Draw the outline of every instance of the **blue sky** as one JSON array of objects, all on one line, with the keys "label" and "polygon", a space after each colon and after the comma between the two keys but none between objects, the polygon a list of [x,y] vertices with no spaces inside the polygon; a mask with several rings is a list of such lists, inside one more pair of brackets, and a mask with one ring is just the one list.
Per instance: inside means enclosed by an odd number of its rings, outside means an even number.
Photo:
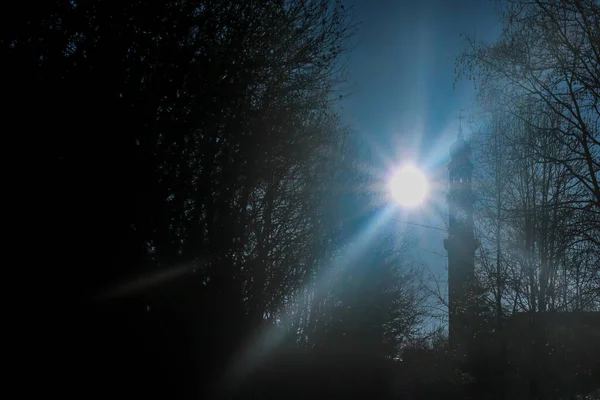
[{"label": "blue sky", "polygon": [[[386,163],[401,164],[410,159],[417,161],[431,175],[445,174],[448,160],[448,147],[457,135],[459,110],[465,109],[467,117],[474,104],[474,91],[471,82],[455,82],[455,58],[464,48],[464,40],[459,34],[476,34],[477,39],[491,41],[498,35],[499,27],[494,1],[485,0],[419,0],[415,1],[349,0],[344,3],[353,7],[361,28],[356,39],[359,45],[351,54],[350,81],[356,85],[352,95],[344,100],[342,114],[360,139],[362,148],[370,152],[372,164],[383,169]],[[445,233],[421,228],[410,227],[420,238],[416,258],[430,266],[437,273],[444,273],[445,259],[432,253],[445,254],[442,242]],[[438,213],[419,211],[403,212],[402,219],[434,226],[444,227],[444,222]],[[465,133],[469,134],[468,125],[463,123]]]}]

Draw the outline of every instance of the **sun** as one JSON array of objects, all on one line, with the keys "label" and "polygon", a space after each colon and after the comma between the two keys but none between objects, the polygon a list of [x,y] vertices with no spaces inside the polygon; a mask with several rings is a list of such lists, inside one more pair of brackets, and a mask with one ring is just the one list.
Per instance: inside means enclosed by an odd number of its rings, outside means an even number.
[{"label": "sun", "polygon": [[389,182],[389,188],[392,196],[399,204],[405,207],[414,207],[423,203],[427,195],[428,189],[428,184],[427,179],[423,172],[411,165],[409,165],[399,169],[394,173]]}]

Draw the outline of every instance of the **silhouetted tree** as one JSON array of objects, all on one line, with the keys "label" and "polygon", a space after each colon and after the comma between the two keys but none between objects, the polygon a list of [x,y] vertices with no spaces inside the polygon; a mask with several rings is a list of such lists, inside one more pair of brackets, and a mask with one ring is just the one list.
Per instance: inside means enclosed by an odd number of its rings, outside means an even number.
[{"label": "silhouetted tree", "polygon": [[[281,357],[283,349],[299,349],[301,357],[314,357],[324,375],[313,374],[314,382],[336,381],[337,391],[350,393],[365,370],[381,371],[419,321],[419,306],[403,256],[392,242],[380,243],[343,270],[339,281],[327,291],[333,263],[347,248],[356,229],[349,229],[361,183],[356,179],[356,152],[349,132],[335,112],[335,101],[343,95],[345,57],[354,28],[350,11],[338,1],[247,2],[200,0],[169,1],[152,4],[136,1],[111,2],[94,0],[47,2],[39,7],[18,3],[7,5],[0,19],[0,53],[4,94],[10,101],[5,111],[12,150],[27,164],[26,175],[15,180],[38,239],[40,251],[55,255],[58,266],[47,270],[43,299],[61,317],[53,321],[60,328],[54,344],[68,361],[73,388],[102,396],[116,390],[130,396],[197,397],[238,383],[227,379],[249,375],[265,367],[263,357]],[[237,375],[238,359],[243,373]],[[362,380],[363,388],[374,383]]]}]

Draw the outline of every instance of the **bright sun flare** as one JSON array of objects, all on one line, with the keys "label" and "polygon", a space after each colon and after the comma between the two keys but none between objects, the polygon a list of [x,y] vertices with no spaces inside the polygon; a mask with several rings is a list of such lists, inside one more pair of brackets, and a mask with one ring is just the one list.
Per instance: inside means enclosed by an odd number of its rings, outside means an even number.
[{"label": "bright sun flare", "polygon": [[392,177],[389,183],[390,190],[393,197],[400,205],[407,207],[412,207],[420,205],[424,200],[427,194],[428,189],[428,185],[426,177],[420,170],[413,166],[406,166],[396,171]]}]

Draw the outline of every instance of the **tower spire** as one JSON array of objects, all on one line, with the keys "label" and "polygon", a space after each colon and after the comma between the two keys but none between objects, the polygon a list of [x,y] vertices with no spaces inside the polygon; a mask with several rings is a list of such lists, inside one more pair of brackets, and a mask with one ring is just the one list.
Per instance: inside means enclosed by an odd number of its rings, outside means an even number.
[{"label": "tower spire", "polygon": [[458,116],[459,122],[459,126],[457,138],[459,140],[464,140],[464,137],[462,129],[462,118],[463,120],[462,112],[465,110],[460,108]]}]

